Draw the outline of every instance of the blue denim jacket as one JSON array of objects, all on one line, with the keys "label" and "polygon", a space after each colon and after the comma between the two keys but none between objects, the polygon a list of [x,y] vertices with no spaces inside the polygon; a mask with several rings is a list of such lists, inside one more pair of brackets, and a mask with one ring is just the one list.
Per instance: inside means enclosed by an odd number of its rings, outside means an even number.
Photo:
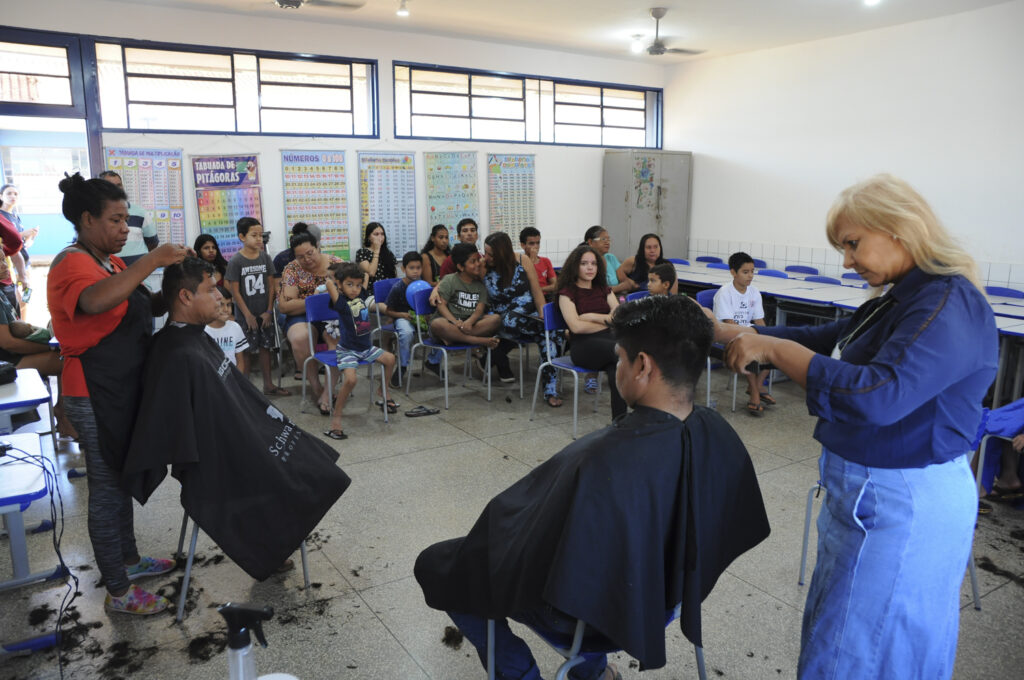
[{"label": "blue denim jacket", "polygon": [[[970,450],[983,411],[981,402],[997,371],[998,336],[992,311],[982,293],[963,277],[931,275],[915,267],[885,295],[864,304],[849,318],[819,327],[758,327],[758,333],[793,340],[815,351],[808,370],[806,402],[810,413],[819,417],[813,436],[827,448],[849,461],[880,468],[915,468],[950,460]],[[830,356],[838,342],[842,348],[841,360]]]}]

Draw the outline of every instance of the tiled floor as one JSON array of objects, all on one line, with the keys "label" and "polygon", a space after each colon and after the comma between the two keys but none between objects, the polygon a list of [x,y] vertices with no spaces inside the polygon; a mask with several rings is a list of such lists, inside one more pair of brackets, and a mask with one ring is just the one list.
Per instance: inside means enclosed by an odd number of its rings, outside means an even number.
[{"label": "tiled floor", "polygon": [[[496,386],[492,403],[486,403],[481,385],[453,387],[451,409],[436,416],[413,419],[398,416],[385,426],[378,411],[367,411],[365,379],[358,387],[343,425],[352,438],[334,444],[354,484],[323,520],[310,543],[311,589],[303,590],[301,569],[256,584],[201,534],[188,615],[181,626],[169,615],[146,619],[106,615],[86,532],[86,481],[61,479],[66,524],[61,551],[79,579],[80,597],[76,600],[77,636],[66,654],[65,678],[227,678],[223,625],[213,606],[229,600],[272,604],[277,615],[265,628],[271,647],[256,654],[261,672],[289,672],[300,678],[479,680],[486,677],[468,643],[455,650],[441,643],[447,617],[426,607],[411,572],[417,553],[433,542],[465,533],[488,499],[572,440],[571,399],[559,410],[541,405],[535,420],[529,421],[530,400],[519,401],[517,389]],[[757,471],[773,529],[769,539],[732,565],[703,606],[706,658],[710,678],[757,678],[794,677],[805,588],[796,584],[806,492],[815,481],[817,448],[799,389],[788,382],[775,387],[779,403],[761,419],[730,411],[726,375],[719,369],[711,378],[720,409],[748,446]],[[997,505],[994,514],[980,518],[976,545],[983,610],[971,607],[969,583],[964,583],[957,679],[1019,677],[1024,658],[1020,629],[1024,607],[1024,512]],[[46,583],[0,594],[0,640],[7,641],[46,631],[55,621],[44,609],[58,607],[63,587]],[[176,482],[169,477],[150,502],[136,512],[136,531],[141,548],[148,554],[168,555],[175,549],[181,517]],[[673,625],[667,630],[669,661],[665,668],[643,673],[644,679],[696,678],[692,649]],[[59,678],[54,651],[0,661],[0,678]],[[400,396],[403,411],[420,403],[443,407],[441,391],[432,377],[415,381],[411,397]],[[325,429],[326,417],[299,413],[299,398],[295,395],[275,402],[312,433]],[[604,425],[609,408],[606,393],[595,416],[588,398],[581,403],[580,430],[585,433]],[[37,570],[54,561],[50,535],[29,536],[32,563]],[[544,674],[553,678],[556,655],[538,643],[534,646]],[[176,592],[180,571],[145,584],[167,593]],[[634,663],[624,656],[617,661],[626,678],[640,677]],[[63,449],[56,458],[62,470],[81,460]],[[44,505],[36,502],[28,512],[29,520],[46,517]],[[0,580],[11,576],[6,556],[0,558]]]}]

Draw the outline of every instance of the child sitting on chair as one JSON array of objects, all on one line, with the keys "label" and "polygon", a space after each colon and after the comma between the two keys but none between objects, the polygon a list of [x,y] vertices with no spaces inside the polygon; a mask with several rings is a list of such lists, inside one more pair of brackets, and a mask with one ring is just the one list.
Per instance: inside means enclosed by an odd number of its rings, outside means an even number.
[{"label": "child sitting on chair", "polygon": [[246,372],[246,352],[249,348],[249,344],[245,334],[240,325],[233,319],[231,299],[232,295],[227,288],[220,290],[222,297],[220,301],[216,320],[212,321],[205,326],[205,332],[215,340],[217,344],[231,363],[235,365],[244,373]]},{"label": "child sitting on chair", "polygon": [[[728,264],[733,280],[732,284],[721,286],[714,296],[713,311],[715,318],[723,322],[742,326],[765,325],[761,295],[757,289],[751,285],[755,270],[753,258],[744,252],[736,252],[729,257]],[[749,399],[746,408],[749,415],[762,416],[766,405],[773,405],[777,402],[768,392],[761,392],[760,388],[768,374],[768,370],[747,374]]]},{"label": "child sitting on chair", "polygon": [[407,287],[414,281],[421,279],[422,271],[422,260],[420,254],[416,251],[408,251],[402,258],[403,277],[393,286],[386,300],[385,314],[393,319],[398,338],[400,369],[394,373],[391,385],[396,388],[400,386],[404,375],[408,368],[416,321],[413,316],[406,294]]},{"label": "child sitting on chair", "polygon": [[494,314],[484,316],[484,311],[487,301],[487,290],[482,281],[483,271],[483,262],[474,244],[460,243],[453,246],[451,257],[457,272],[445,276],[432,294],[431,299],[437,299],[437,311],[430,323],[431,335],[447,344],[473,344],[494,348],[500,343],[495,335],[501,327],[501,316]]},{"label": "child sitting on chair", "polygon": [[[324,434],[331,439],[342,440],[348,437],[341,428],[341,417],[344,406],[357,381],[357,368],[360,362],[379,362],[386,372],[386,380],[390,381],[395,365],[395,358],[393,354],[370,344],[371,325],[366,304],[360,297],[363,287],[364,273],[356,263],[344,262],[333,266],[334,277],[326,277],[326,286],[334,308],[338,313],[340,335],[336,350],[338,368],[342,375],[342,382],[338,389],[329,428]],[[397,413],[399,405],[389,398],[388,393],[378,389],[379,400],[376,404],[390,413]]]},{"label": "child sitting on chair", "polygon": [[669,262],[651,266],[648,275],[648,291],[650,295],[669,295],[676,282],[676,273],[674,264]]}]

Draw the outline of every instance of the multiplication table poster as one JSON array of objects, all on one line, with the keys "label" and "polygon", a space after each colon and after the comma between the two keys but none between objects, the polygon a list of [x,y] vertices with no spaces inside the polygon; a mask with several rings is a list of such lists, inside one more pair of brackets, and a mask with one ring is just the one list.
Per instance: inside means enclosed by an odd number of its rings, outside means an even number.
[{"label": "multiplication table poster", "polygon": [[359,240],[362,244],[362,229],[369,222],[380,222],[385,228],[389,248],[399,260],[406,251],[418,250],[416,226],[416,196],[414,154],[398,152],[358,152],[361,224]]},{"label": "multiplication table poster", "polygon": [[322,250],[346,260],[350,260],[350,246],[347,199],[345,151],[282,150],[282,164],[286,228],[290,229],[298,221],[317,226],[320,230]]},{"label": "multiplication table poster", "polygon": [[489,154],[488,159],[488,199],[489,227],[491,231],[504,231],[509,235],[513,243],[519,243],[519,231],[528,226],[535,226],[535,156],[531,154]]},{"label": "multiplication table poster", "polygon": [[182,155],[181,149],[106,147],[104,154],[105,168],[118,173],[131,203],[145,210],[147,221],[156,226],[157,235],[161,243],[185,244],[186,237],[183,194]]},{"label": "multiplication table poster", "polygon": [[201,233],[208,233],[214,236],[224,257],[228,260],[241,246],[236,230],[237,221],[242,217],[251,216],[263,223],[260,188],[259,155],[233,156],[191,156],[195,182],[197,203]]}]

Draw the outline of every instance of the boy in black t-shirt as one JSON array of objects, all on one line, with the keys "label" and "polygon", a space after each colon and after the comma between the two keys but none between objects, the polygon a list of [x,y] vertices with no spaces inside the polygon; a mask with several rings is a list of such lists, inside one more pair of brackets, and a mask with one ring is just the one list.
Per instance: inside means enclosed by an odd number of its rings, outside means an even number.
[{"label": "boy in black t-shirt", "polygon": [[403,278],[393,286],[386,300],[385,314],[393,319],[398,338],[400,369],[393,374],[391,385],[396,388],[400,387],[410,360],[410,352],[414,337],[417,320],[411,309],[407,299],[406,292],[407,286],[414,281],[421,279],[422,271],[422,260],[420,254],[416,251],[408,251],[402,259]]},{"label": "boy in black t-shirt", "polygon": [[[395,358],[393,354],[371,344],[370,339],[371,326],[368,309],[360,296],[363,288],[363,272],[356,263],[344,262],[333,267],[334,277],[326,277],[326,286],[334,308],[338,312],[340,337],[336,348],[337,362],[343,378],[336,397],[329,430],[324,432],[325,436],[337,440],[348,439],[341,427],[341,417],[344,406],[358,379],[356,370],[360,362],[379,362],[386,372],[386,379],[390,382],[395,366]],[[387,392],[378,392],[378,406],[392,414],[397,413],[399,405],[389,398]]]}]

